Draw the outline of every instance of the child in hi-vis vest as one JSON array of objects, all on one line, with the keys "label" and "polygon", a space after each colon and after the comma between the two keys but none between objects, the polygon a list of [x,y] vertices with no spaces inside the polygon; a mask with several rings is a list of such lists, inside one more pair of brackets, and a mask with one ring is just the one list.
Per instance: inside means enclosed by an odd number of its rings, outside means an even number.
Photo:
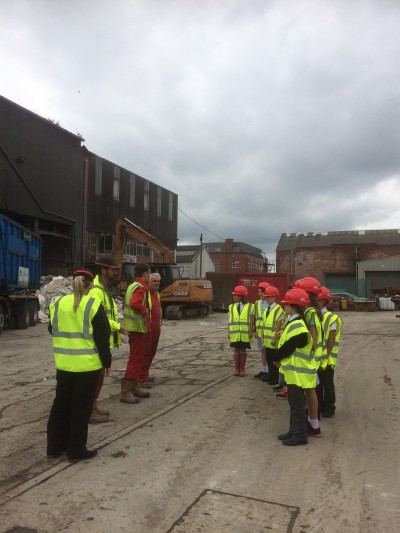
[{"label": "child in hi-vis vest", "polygon": [[323,363],[318,370],[318,375],[320,382],[319,391],[319,402],[321,414],[324,418],[329,418],[333,416],[336,408],[335,403],[335,399],[334,372],[336,365],[342,326],[342,318],[336,314],[327,310],[327,304],[334,298],[326,287],[321,287],[321,293],[317,296],[321,307],[322,321],[322,325],[324,333],[324,354]]},{"label": "child in hi-vis vest", "polygon": [[308,440],[306,419],[305,415],[304,392],[309,389],[315,389],[317,372],[315,366],[312,350],[312,338],[304,320],[304,309],[309,303],[309,297],[305,291],[296,288],[288,291],[282,301],[285,311],[289,318],[281,334],[277,350],[274,356],[274,360],[284,376],[288,389],[288,400],[290,408],[290,415],[289,430],[285,433],[278,436],[284,446],[293,446],[307,444]]},{"label": "child in hi-vis vest", "polygon": [[228,337],[230,341],[230,346],[234,348],[234,359],[235,367],[234,376],[245,377],[245,368],[247,357],[247,349],[251,349],[250,342],[254,340],[254,305],[245,301],[248,294],[247,288],[243,286],[236,286],[232,292],[234,303],[229,306],[229,316]]}]

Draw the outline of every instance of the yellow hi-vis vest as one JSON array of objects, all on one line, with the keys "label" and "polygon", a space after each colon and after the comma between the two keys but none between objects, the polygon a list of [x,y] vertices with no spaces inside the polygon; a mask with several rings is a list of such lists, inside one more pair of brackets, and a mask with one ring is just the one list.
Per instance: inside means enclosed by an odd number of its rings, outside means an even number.
[{"label": "yellow hi-vis vest", "polygon": [[236,303],[229,306],[229,328],[230,342],[250,342],[254,340],[254,337],[250,337],[249,333],[250,327],[250,319],[254,312],[254,304],[250,303],[246,303],[243,307],[241,313],[239,314]]},{"label": "yellow hi-vis vest", "polygon": [[[324,360],[324,340],[323,329],[322,324],[314,307],[308,307],[304,312],[305,320],[308,326],[313,319],[317,332],[317,346],[314,352],[314,361],[317,369],[319,368],[323,368]],[[326,350],[325,352],[325,360],[326,358]]]},{"label": "yellow hi-vis vest", "polygon": [[271,342],[275,334],[276,328],[278,321],[284,320],[284,312],[281,306],[278,304],[273,307],[273,309],[267,314],[268,307],[264,310],[262,318],[263,322],[263,339],[262,337],[263,346],[267,348],[276,348],[276,345],[273,345]]},{"label": "yellow hi-vis vest", "polygon": [[[150,314],[153,306],[151,295],[151,288],[148,292],[148,305]],[[160,325],[162,325],[162,308],[160,304]],[[158,299],[159,303],[160,301],[160,293],[157,291],[156,291]]]},{"label": "yellow hi-vis vest", "polygon": [[290,356],[281,360],[280,372],[284,374],[286,384],[293,385],[306,389],[311,388],[316,388],[316,383],[317,371],[312,350],[312,337],[302,319],[295,319],[289,322],[283,331],[279,340],[278,348],[291,338],[302,333],[307,333],[309,341],[305,347],[296,349]]},{"label": "yellow hi-vis vest", "polygon": [[261,304],[262,300],[257,300],[254,305],[255,314],[254,315],[254,328],[256,333],[258,337],[262,338],[263,328],[263,319],[262,317],[264,309],[262,311]]},{"label": "yellow hi-vis vest", "polygon": [[147,301],[146,288],[139,282],[135,281],[127,288],[125,296],[124,313],[124,318],[125,326],[128,331],[142,333],[147,333],[146,316],[141,314],[130,307],[130,301],[132,297],[134,291],[139,287],[143,287],[144,291],[144,296],[142,301],[142,305],[145,306]]},{"label": "yellow hi-vis vest", "polygon": [[[324,369],[328,364],[334,369],[336,365],[341,333],[342,324],[343,322],[341,317],[333,313],[327,312],[323,316],[323,324],[325,343],[325,353],[327,357],[326,362]],[[330,326],[336,322],[336,331],[334,344],[331,353],[327,356],[327,344],[330,332]]]},{"label": "yellow hi-vis vest", "polygon": [[114,300],[108,293],[105,287],[100,281],[98,274],[94,279],[93,286],[89,293],[89,296],[98,298],[101,302],[103,306],[107,316],[110,326],[111,330],[110,339],[110,347],[115,348],[121,345],[121,337],[119,332],[120,328],[120,325],[118,321],[118,313],[116,304]]},{"label": "yellow hi-vis vest", "polygon": [[93,336],[92,320],[98,310],[101,303],[98,299],[84,295],[76,311],[73,310],[74,295],[66,295],[56,300],[49,306],[54,356],[57,369],[72,372],[86,372],[98,370],[103,367]]}]

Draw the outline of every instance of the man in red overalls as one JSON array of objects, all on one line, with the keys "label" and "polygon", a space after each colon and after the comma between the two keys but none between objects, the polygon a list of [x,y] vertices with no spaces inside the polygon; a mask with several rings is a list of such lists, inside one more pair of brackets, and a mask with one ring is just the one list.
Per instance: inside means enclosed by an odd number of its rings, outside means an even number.
[{"label": "man in red overalls", "polygon": [[149,292],[149,302],[151,326],[151,331],[147,332],[146,347],[146,352],[140,376],[140,383],[146,383],[155,381],[154,377],[149,377],[149,371],[153,360],[157,350],[161,330],[162,312],[159,291],[161,277],[159,273],[151,273],[148,284]]}]

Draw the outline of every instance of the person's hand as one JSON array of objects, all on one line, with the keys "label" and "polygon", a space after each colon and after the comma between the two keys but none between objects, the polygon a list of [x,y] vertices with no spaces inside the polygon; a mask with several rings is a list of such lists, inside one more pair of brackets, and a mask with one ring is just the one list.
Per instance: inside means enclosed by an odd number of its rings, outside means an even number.
[{"label": "person's hand", "polygon": [[274,336],[271,340],[271,344],[274,345],[276,344],[277,340],[276,336]]},{"label": "person's hand", "polygon": [[126,335],[130,334],[129,333],[125,326],[121,325],[120,328],[119,332],[122,334]]},{"label": "person's hand", "polygon": [[276,366],[278,369],[280,367],[280,363],[276,361],[273,362],[274,366]]},{"label": "person's hand", "polygon": [[104,374],[105,377],[109,377],[111,375],[112,371],[111,370],[111,366],[110,368],[106,368]]}]

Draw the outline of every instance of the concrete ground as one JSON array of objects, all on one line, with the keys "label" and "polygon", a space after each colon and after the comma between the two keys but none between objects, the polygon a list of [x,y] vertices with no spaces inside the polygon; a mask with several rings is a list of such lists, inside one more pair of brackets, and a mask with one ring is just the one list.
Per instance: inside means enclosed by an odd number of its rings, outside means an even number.
[{"label": "concrete ground", "polygon": [[396,532],[400,530],[399,410],[400,346],[399,342],[400,320],[393,311],[374,313],[345,313],[340,359],[336,374],[337,412],[335,418],[322,420],[322,439],[310,439],[307,446],[287,448],[277,440],[277,434],[288,429],[288,401],[278,401],[268,385],[252,379],[252,375],[259,370],[257,350],[251,350],[247,378],[233,378],[231,356],[227,340],[226,315],[214,314],[207,318],[175,322],[165,322],[153,374],[157,380],[149,398],[134,406],[118,402],[119,382],[126,361],[126,345],[114,354],[113,376],[106,379],[99,404],[112,412],[112,422],[89,427],[89,447],[100,447],[98,456],[90,461],[71,463],[64,458],[49,460],[45,456],[46,424],[54,393],[55,380],[50,337],[44,324],[22,331],[4,331],[0,338],[0,358],[2,369],[0,377],[0,531],[17,533],[66,531],[71,532],[228,533],[289,532]]}]

